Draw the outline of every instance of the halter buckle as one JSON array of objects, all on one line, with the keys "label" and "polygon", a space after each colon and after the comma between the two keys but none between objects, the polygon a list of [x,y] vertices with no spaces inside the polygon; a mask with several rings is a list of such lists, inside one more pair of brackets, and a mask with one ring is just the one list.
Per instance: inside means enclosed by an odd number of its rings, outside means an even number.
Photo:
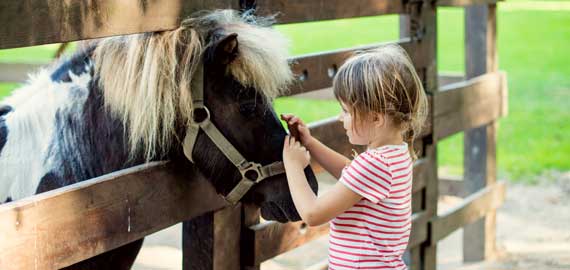
[{"label": "halter buckle", "polygon": [[261,169],[262,167],[260,164],[252,162],[246,162],[238,168],[241,174],[243,179],[246,179],[256,183],[264,179],[264,176]]},{"label": "halter buckle", "polygon": [[192,119],[195,124],[199,125],[209,120],[210,118],[210,113],[207,107],[202,105],[203,106],[195,106],[194,110],[193,111],[193,116],[192,114],[193,119]]}]

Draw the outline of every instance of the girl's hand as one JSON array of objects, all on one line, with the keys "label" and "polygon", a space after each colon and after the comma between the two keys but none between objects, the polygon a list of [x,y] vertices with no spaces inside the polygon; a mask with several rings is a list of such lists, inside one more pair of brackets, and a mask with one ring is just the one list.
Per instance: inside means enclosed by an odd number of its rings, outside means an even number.
[{"label": "girl's hand", "polygon": [[306,148],[301,145],[299,141],[296,141],[294,137],[290,136],[286,136],[284,144],[283,153],[283,160],[285,167],[295,167],[295,169],[303,169],[309,165],[310,161],[310,155]]},{"label": "girl's hand", "polygon": [[313,139],[313,138],[310,133],[309,129],[303,121],[298,117],[294,115],[290,114],[281,114],[281,119],[287,122],[288,126],[292,126],[297,123],[297,128],[299,135],[299,139],[302,145],[306,146],[307,148]]}]

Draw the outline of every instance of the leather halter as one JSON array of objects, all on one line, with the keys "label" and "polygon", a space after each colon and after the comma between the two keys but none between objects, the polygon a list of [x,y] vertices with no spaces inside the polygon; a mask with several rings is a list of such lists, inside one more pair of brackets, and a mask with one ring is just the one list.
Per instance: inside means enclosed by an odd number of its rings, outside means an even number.
[{"label": "leather halter", "polygon": [[239,183],[223,198],[228,202],[235,205],[248,191],[252,186],[272,176],[285,173],[283,162],[279,161],[263,166],[259,163],[251,162],[245,159],[233,145],[229,142],[210,120],[210,112],[204,103],[203,70],[203,64],[200,64],[197,68],[193,77],[191,90],[194,108],[192,121],[189,125],[183,143],[183,147],[184,153],[188,160],[194,163],[192,155],[195,143],[200,129],[202,129],[224,155],[231,161],[241,174],[242,178]]}]

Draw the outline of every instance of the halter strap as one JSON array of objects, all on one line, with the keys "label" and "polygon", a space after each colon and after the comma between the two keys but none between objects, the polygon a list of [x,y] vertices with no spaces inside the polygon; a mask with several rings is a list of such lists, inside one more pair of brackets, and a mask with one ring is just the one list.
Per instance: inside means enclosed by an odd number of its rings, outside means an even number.
[{"label": "halter strap", "polygon": [[193,151],[197,138],[200,129],[202,129],[218,148],[235,167],[240,171],[242,178],[238,184],[223,198],[231,204],[236,204],[249,190],[253,185],[263,180],[275,175],[281,174],[285,172],[283,162],[278,161],[265,166],[258,163],[248,161],[238,151],[225,137],[214,124],[210,121],[210,113],[208,109],[204,104],[203,71],[203,64],[200,64],[194,74],[191,89],[194,109],[193,118],[187,129],[186,135],[183,142],[183,147],[184,153],[188,160],[194,163],[193,156]]}]

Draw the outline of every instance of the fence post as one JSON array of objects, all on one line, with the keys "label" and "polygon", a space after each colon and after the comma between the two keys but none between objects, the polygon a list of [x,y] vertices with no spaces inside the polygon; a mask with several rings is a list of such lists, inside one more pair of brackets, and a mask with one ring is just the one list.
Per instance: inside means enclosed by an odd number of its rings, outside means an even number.
[{"label": "fence post", "polygon": [[198,217],[183,223],[183,270],[240,270],[240,242],[242,223],[242,207],[240,203],[235,206],[230,206],[215,212],[210,212]]},{"label": "fence post", "polygon": [[182,241],[183,260],[182,265],[182,270],[213,270],[213,212],[209,212],[201,216],[197,217],[190,220],[183,222]]},{"label": "fence post", "polygon": [[[465,7],[465,50],[466,80],[483,74],[497,70],[496,31],[496,4],[482,4]],[[464,170],[465,190],[467,195],[496,182],[496,122],[488,124],[465,132],[464,141]],[[495,232],[496,212],[494,211],[483,218],[470,225],[464,226],[463,239],[463,260],[467,262],[480,261],[490,257],[494,254],[495,246]]]},{"label": "fence post", "polygon": [[[403,257],[409,259],[407,262],[411,270],[420,270],[421,261],[421,246],[417,246],[408,250],[409,254]],[[411,38],[411,14],[406,14],[404,15],[399,15],[399,31],[400,39]],[[414,213],[422,211],[424,196],[425,187],[423,190],[414,193],[412,197],[412,212]]]},{"label": "fence post", "polygon": [[[433,94],[438,90],[437,75],[437,10],[435,1],[425,0],[420,13],[419,33],[423,36],[421,40],[423,52],[429,60],[424,72],[424,85],[426,92]],[[429,165],[428,174],[424,197],[424,208],[430,217],[430,219],[437,216],[438,189],[437,160],[437,141],[432,138],[431,145],[424,146],[425,154],[429,161]],[[420,255],[422,259],[420,269],[425,270],[435,270],[437,267],[437,244],[431,244],[431,223],[428,223],[427,229],[428,231],[428,241],[421,245],[421,251]]]},{"label": "fence post", "polygon": [[[407,9],[410,16],[400,16],[400,38],[409,37],[420,44],[421,56],[427,64],[419,69],[418,73],[423,80],[425,90],[428,94],[432,94],[437,91],[438,87],[437,78],[437,50],[436,44],[437,38],[436,19],[437,13],[435,1],[423,0],[425,1],[409,1]],[[438,187],[437,174],[437,155],[436,142],[432,137],[432,140],[424,142],[424,153],[421,154],[428,159],[429,166],[426,186],[422,191],[414,194],[413,203],[413,211],[425,211],[430,218],[437,216]],[[428,231],[428,240],[417,247],[410,250],[411,264],[410,269],[432,270],[436,270],[436,244],[431,244],[431,230],[428,222],[428,226],[424,229]]]},{"label": "fence post", "polygon": [[256,249],[262,247],[256,247],[255,238],[255,232],[249,228],[254,225],[260,223],[260,215],[259,208],[254,205],[250,204],[244,204],[243,208],[243,212],[241,230],[241,259],[240,264],[241,270],[259,270],[261,266],[256,264]]}]

